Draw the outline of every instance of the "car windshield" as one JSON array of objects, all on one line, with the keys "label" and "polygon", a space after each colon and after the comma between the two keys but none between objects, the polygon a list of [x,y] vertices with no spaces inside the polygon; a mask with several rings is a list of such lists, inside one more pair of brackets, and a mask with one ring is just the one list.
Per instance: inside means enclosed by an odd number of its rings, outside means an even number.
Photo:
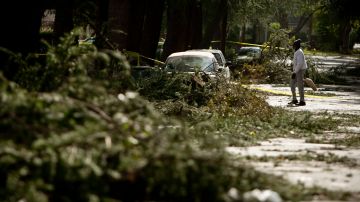
[{"label": "car windshield", "polygon": [[245,47],[241,48],[238,50],[238,55],[245,55],[243,56],[250,55],[254,55],[259,53],[260,51],[259,49],[253,48],[243,48]]},{"label": "car windshield", "polygon": [[223,66],[224,65],[222,61],[221,55],[218,53],[213,53],[213,54],[215,57],[219,65]]},{"label": "car windshield", "polygon": [[174,56],[176,57],[171,57],[167,59],[166,65],[166,69],[172,71],[191,72],[195,72],[196,70],[209,71],[213,71],[214,67],[213,61],[209,57],[191,56]]}]

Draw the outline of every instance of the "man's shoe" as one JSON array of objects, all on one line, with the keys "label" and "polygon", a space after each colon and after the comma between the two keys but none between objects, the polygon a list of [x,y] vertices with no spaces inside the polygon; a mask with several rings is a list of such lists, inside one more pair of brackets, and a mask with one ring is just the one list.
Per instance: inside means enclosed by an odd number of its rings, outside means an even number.
[{"label": "man's shoe", "polygon": [[307,104],[303,101],[298,102],[300,103],[296,103],[296,105],[301,106],[305,106]]},{"label": "man's shoe", "polygon": [[287,104],[298,104],[298,101],[296,100],[292,100],[292,101]]}]

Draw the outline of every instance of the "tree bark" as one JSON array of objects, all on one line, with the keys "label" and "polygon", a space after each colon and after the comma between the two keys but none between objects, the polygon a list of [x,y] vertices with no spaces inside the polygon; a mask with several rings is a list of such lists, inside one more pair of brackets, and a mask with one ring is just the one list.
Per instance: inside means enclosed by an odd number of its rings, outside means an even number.
[{"label": "tree bark", "polygon": [[201,47],[204,48],[209,48],[210,45],[217,28],[220,26],[220,23],[223,17],[225,12],[224,8],[226,8],[227,2],[227,0],[220,0],[220,2],[219,3],[212,6],[214,9],[215,7],[215,12],[213,16],[211,17],[211,21],[206,25],[204,34]]},{"label": "tree bark", "polygon": [[96,0],[96,7],[97,5],[96,12],[95,26],[96,30],[94,31],[102,31],[102,29],[104,25],[104,23],[108,21],[109,13],[109,0]]},{"label": "tree bark", "polygon": [[[151,58],[155,58],[159,39],[160,35],[162,21],[165,1],[163,0],[156,0],[150,1],[148,0],[147,3],[146,8],[147,8],[143,31],[141,32],[142,34],[141,45],[141,49],[140,53],[145,56]],[[150,61],[149,60],[149,64],[151,65],[154,63]]]},{"label": "tree bark", "polygon": [[257,43],[258,35],[258,31],[259,27],[258,22],[256,19],[253,24],[252,37],[252,43]]},{"label": "tree bark", "polygon": [[190,22],[190,33],[191,38],[190,41],[190,45],[191,49],[198,49],[201,47],[202,35],[202,27],[203,23],[202,14],[202,3],[199,1],[193,1],[190,8],[191,12],[190,16],[191,21]]},{"label": "tree bark", "polygon": [[162,56],[162,60],[164,60],[172,53],[186,50],[188,45],[188,28],[189,22],[188,14],[187,10],[188,0],[184,1],[180,0],[168,0],[167,17],[167,31],[166,38],[164,46],[164,51]]},{"label": "tree bark", "polygon": [[94,29],[96,37],[95,44],[98,48],[114,48],[110,46],[106,40],[108,40],[108,36],[105,35],[105,30],[107,20],[108,22],[109,12],[109,0],[96,0],[96,9],[95,22],[91,24],[90,24],[92,29]]},{"label": "tree bark", "polygon": [[223,53],[225,56],[226,50],[226,45],[227,31],[227,27],[228,11],[228,6],[226,3],[225,10],[222,20],[221,31],[221,44],[220,49]]},{"label": "tree bark", "polygon": [[130,0],[109,0],[108,14],[109,30],[109,35],[111,43],[115,46],[116,49],[122,50],[126,48],[128,34],[129,14],[129,6]]},{"label": "tree bark", "polygon": [[341,31],[340,45],[340,49],[339,47],[340,52],[345,53],[349,53],[350,47],[350,40],[351,24],[351,20],[349,19],[347,20],[345,20],[344,24],[340,27],[343,28],[339,31]]},{"label": "tree bark", "polygon": [[[0,25],[1,29],[0,46],[11,51],[16,53],[20,53],[24,56],[31,52],[35,52],[39,47],[40,35],[40,31],[41,21],[44,10],[43,5],[43,1],[35,1],[20,0],[16,1],[7,1],[0,4]],[[16,74],[18,70],[18,66],[14,63],[9,63],[9,55],[1,51],[0,52],[0,68],[4,73],[4,75],[10,79]],[[16,16],[19,12],[22,17]]]},{"label": "tree bark", "polygon": [[56,11],[54,27],[54,32],[56,39],[58,39],[64,35],[64,34],[69,32],[74,28],[73,19],[74,13],[73,15],[74,7],[74,0],[57,0],[56,3]]},{"label": "tree bark", "polygon": [[139,52],[140,52],[141,42],[143,32],[143,28],[145,15],[145,10],[146,0],[133,0],[131,1],[130,2],[130,9],[128,27],[127,47],[126,49],[130,51]]},{"label": "tree bark", "polygon": [[241,27],[241,31],[240,40],[241,42],[245,42],[246,38],[246,27],[245,22]]}]

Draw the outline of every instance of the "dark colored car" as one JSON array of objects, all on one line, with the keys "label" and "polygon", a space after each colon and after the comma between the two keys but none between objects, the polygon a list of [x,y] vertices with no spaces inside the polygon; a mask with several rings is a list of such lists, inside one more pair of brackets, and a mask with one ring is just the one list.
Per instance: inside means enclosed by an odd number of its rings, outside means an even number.
[{"label": "dark colored car", "polygon": [[237,52],[237,56],[235,60],[235,63],[239,65],[247,63],[250,64],[256,63],[260,62],[262,53],[262,49],[259,47],[240,47]]}]

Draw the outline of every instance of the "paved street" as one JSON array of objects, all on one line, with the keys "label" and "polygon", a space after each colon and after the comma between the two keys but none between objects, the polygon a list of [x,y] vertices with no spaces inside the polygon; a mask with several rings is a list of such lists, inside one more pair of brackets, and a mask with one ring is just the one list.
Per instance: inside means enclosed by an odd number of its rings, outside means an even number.
[{"label": "paved street", "polygon": [[[350,192],[356,200],[360,200],[360,147],[348,147],[331,144],[309,142],[306,138],[299,139],[291,138],[276,138],[261,142],[260,141],[258,146],[244,147],[228,147],[226,151],[237,156],[246,156],[250,158],[249,162],[257,170],[262,172],[284,177],[291,183],[298,184],[298,183],[310,188],[315,186],[334,191],[339,191]],[[305,96],[306,102],[306,106],[294,106],[286,104],[291,100],[291,92],[289,86],[285,86],[266,84],[261,85],[253,85],[248,87],[268,94],[267,101],[270,105],[296,111],[324,112],[360,115],[360,86],[324,85],[318,85],[318,91],[314,91],[308,87],[305,88],[306,92]],[[324,133],[315,135],[316,139],[320,141],[327,140],[333,140],[350,137],[360,139],[360,126],[349,126],[344,128],[339,127],[337,131],[328,131]],[[320,159],[337,159],[332,162],[325,161]],[[264,161],[256,160],[260,158],[269,160]],[[304,160],[309,157],[313,160]]]},{"label": "paved street", "polygon": [[313,91],[310,87],[305,87],[305,94],[306,106],[299,107],[292,105],[286,104],[291,101],[291,94],[290,87],[286,86],[277,87],[276,85],[266,84],[261,85],[254,85],[250,87],[261,91],[266,92],[272,94],[267,97],[268,103],[273,106],[285,108],[289,110],[297,110],[295,111],[304,110],[314,112],[332,112],[354,114],[360,114],[360,86],[352,86],[330,85],[320,85],[317,91]]},{"label": "paved street", "polygon": [[358,57],[350,56],[315,56],[310,56],[306,55],[310,58],[313,59],[315,63],[319,65],[320,68],[328,69],[334,67],[343,66],[347,68],[354,68],[354,67],[359,65],[360,64],[360,60]]},{"label": "paved street", "polygon": [[[228,151],[236,155],[255,157],[270,157],[271,160],[265,162],[256,160],[250,161],[254,168],[262,172],[268,173],[281,176],[293,183],[300,183],[308,187],[316,186],[325,188],[329,190],[351,192],[358,199],[360,195],[360,147],[355,147],[349,148],[332,144],[327,144],[311,143],[306,139],[278,138],[258,143],[260,145],[245,148],[233,147],[229,147]],[[290,87],[286,85],[276,85],[266,84],[249,86],[252,88],[267,93],[267,101],[270,105],[294,111],[308,111],[316,113],[323,112],[360,115],[360,84],[359,79],[348,74],[348,79],[351,79],[355,85],[350,86],[342,85],[329,85],[317,84],[318,89],[314,92],[310,87],[305,87],[305,94],[306,106],[296,106],[287,104],[292,100]],[[327,71],[333,68],[360,71],[360,61],[358,58],[349,56],[309,56],[318,66],[320,72]],[[336,132],[332,131],[326,132],[322,134],[316,134],[318,140],[334,140],[344,138],[352,137],[356,139],[360,138],[360,126],[349,126],[344,128],[339,127]],[[345,158],[350,164],[343,161],[327,163],[327,162],[316,160],[318,157],[327,158]],[[305,156],[310,156],[315,159],[310,161],[301,159]]]}]

